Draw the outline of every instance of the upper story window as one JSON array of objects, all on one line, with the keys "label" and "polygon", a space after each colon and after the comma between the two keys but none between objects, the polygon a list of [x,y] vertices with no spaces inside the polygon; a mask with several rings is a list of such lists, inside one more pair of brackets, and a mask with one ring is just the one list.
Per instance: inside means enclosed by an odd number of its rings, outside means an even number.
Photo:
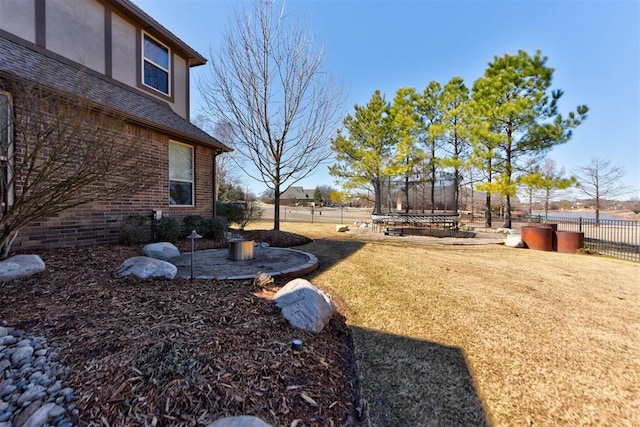
[{"label": "upper story window", "polygon": [[173,142],[169,142],[169,177],[170,205],[174,205],[193,206],[194,171],[194,151],[193,146]]},{"label": "upper story window", "polygon": [[143,66],[142,74],[144,84],[167,95],[170,94],[170,49],[148,35],[143,33]]},{"label": "upper story window", "polygon": [[6,204],[13,205],[13,190],[12,186],[13,176],[13,162],[12,119],[12,98],[9,93],[0,91],[0,197],[2,205]]}]

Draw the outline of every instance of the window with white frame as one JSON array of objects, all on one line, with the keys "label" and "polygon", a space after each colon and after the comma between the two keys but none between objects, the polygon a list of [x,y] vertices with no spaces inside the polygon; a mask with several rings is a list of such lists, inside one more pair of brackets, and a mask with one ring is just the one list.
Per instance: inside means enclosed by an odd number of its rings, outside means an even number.
[{"label": "window with white frame", "polygon": [[145,85],[154,89],[166,95],[170,94],[170,49],[147,34],[143,33],[142,48],[143,52],[142,57],[142,80]]},{"label": "window with white frame", "polygon": [[13,159],[12,120],[12,96],[7,92],[0,91],[0,198],[3,206],[6,204],[13,205],[13,189],[11,184],[13,175],[13,168],[11,163]]},{"label": "window with white frame", "polygon": [[170,204],[174,205],[193,206],[194,173],[194,150],[193,146],[188,145],[175,142],[169,142],[169,177],[170,199]]}]

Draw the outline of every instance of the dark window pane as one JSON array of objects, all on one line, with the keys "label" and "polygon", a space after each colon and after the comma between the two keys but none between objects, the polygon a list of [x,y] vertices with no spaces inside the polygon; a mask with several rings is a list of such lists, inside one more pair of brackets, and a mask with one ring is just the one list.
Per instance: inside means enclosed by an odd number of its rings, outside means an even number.
[{"label": "dark window pane", "polygon": [[170,205],[192,205],[192,183],[178,182],[174,181],[170,181]]},{"label": "dark window pane", "polygon": [[167,94],[169,93],[168,82],[168,73],[150,63],[145,61],[144,64],[144,83],[147,85]]},{"label": "dark window pane", "polygon": [[169,68],[169,55],[168,50],[145,35],[144,40],[144,55],[145,57],[166,70],[170,69]]}]

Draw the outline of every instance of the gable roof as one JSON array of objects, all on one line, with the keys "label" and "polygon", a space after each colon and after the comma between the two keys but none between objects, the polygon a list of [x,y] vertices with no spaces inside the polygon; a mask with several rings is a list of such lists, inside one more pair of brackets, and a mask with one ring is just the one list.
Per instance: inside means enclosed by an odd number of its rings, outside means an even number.
[{"label": "gable roof", "polygon": [[0,31],[0,74],[28,80],[62,92],[81,96],[102,107],[116,112],[132,122],[154,129],[183,140],[207,146],[221,152],[233,151],[228,147],[173,111],[168,104],[91,70],[77,68],[60,58],[37,46],[11,40]]},{"label": "gable roof", "polygon": [[313,200],[314,190],[303,189],[303,187],[299,186],[291,186],[286,191],[281,194],[280,199],[286,199],[307,200]]}]

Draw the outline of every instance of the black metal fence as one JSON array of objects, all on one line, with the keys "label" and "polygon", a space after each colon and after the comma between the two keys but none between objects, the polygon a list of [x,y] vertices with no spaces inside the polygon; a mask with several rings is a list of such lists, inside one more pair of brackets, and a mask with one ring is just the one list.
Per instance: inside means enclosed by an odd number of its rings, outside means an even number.
[{"label": "black metal fence", "polygon": [[[576,231],[584,233],[584,244],[586,249],[592,250],[604,255],[640,262],[640,221],[609,219],[601,219],[597,221],[593,218],[550,216],[546,218],[542,216],[532,216],[528,217],[512,217],[512,228],[518,228],[526,223],[535,222],[557,223],[559,231]],[[461,218],[464,224],[479,227],[484,226],[484,216],[473,215]],[[502,218],[494,216],[492,223],[494,228],[502,226]]]}]

